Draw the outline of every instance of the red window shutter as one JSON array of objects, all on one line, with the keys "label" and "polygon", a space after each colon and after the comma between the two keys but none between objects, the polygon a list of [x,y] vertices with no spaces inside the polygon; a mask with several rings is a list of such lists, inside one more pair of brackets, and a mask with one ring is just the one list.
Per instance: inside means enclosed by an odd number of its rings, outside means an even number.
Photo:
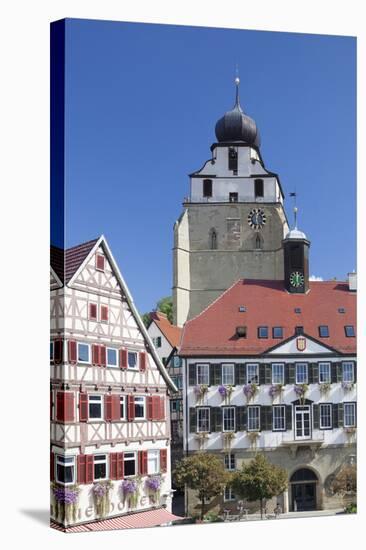
[{"label": "red window shutter", "polygon": [[83,484],[87,483],[86,482],[86,455],[78,455],[77,458],[77,475],[78,483]]},{"label": "red window shutter", "polygon": [[87,422],[88,420],[88,395],[85,393],[80,393],[79,396],[79,421],[82,422]]},{"label": "red window shutter", "polygon": [[159,420],[165,420],[165,398],[166,397],[162,396],[160,398],[160,409]]},{"label": "red window shutter", "polygon": [[51,389],[50,394],[50,420],[54,419],[53,418],[53,392]]},{"label": "red window shutter", "polygon": [[63,340],[61,339],[56,339],[54,342],[54,363],[57,364],[61,364],[63,359]]},{"label": "red window shutter", "polygon": [[101,366],[106,366],[106,347],[102,345],[103,346],[99,346],[99,350],[100,362]]},{"label": "red window shutter", "polygon": [[50,481],[54,481],[55,477],[55,455],[52,451],[50,454]]},{"label": "red window shutter", "polygon": [[66,392],[64,394],[64,419],[66,422],[70,422],[74,421],[74,393]]},{"label": "red window shutter", "polygon": [[116,453],[117,455],[117,479],[123,479],[124,477],[124,453],[120,452],[122,453]]},{"label": "red window shutter", "polygon": [[127,368],[127,350],[123,348],[122,347],[119,351],[120,358],[119,356],[119,358],[120,368],[125,369]]},{"label": "red window shutter", "polygon": [[75,364],[77,361],[77,345],[76,341],[70,340],[68,342],[68,362],[72,364]]},{"label": "red window shutter", "polygon": [[92,364],[95,365],[99,365],[100,363],[100,346],[96,345],[98,344],[93,344],[92,347]]},{"label": "red window shutter", "polygon": [[153,396],[148,396],[147,399],[147,419],[149,420],[153,420]]},{"label": "red window shutter", "polygon": [[159,420],[160,418],[160,397],[159,395],[155,395],[153,396],[152,397],[152,420]]},{"label": "red window shutter", "polygon": [[134,396],[132,395],[128,395],[127,398],[128,417],[129,422],[130,421],[134,420],[135,416],[135,407]]},{"label": "red window shutter", "polygon": [[86,455],[86,483],[92,483],[94,480],[94,459],[93,455]]},{"label": "red window shutter", "polygon": [[110,479],[112,480],[116,480],[117,478],[117,453],[110,453]]},{"label": "red window shutter", "polygon": [[109,314],[108,306],[102,305],[101,308],[101,321],[108,321],[108,312]]},{"label": "red window shutter", "polygon": [[96,257],[96,268],[99,270],[104,271],[105,259],[103,255],[97,254]]},{"label": "red window shutter", "polygon": [[109,422],[112,420],[112,398],[113,396],[109,394],[105,395],[105,420]]},{"label": "red window shutter", "polygon": [[97,305],[93,303],[89,303],[89,319],[92,320],[97,320]]},{"label": "red window shutter", "polygon": [[65,407],[64,392],[60,391],[56,393],[56,420],[62,422],[66,421],[65,420]]},{"label": "red window shutter", "polygon": [[114,420],[120,420],[121,418],[120,400],[120,396],[115,394],[111,396],[111,419]]},{"label": "red window shutter", "polygon": [[160,452],[160,469],[161,473],[163,473],[167,472],[167,449],[161,449]]},{"label": "red window shutter", "polygon": [[145,372],[146,368],[146,353],[144,352],[140,352],[139,355],[139,369],[141,372]]},{"label": "red window shutter", "polygon": [[139,451],[139,474],[142,475],[146,475],[147,473],[147,464],[148,462],[147,451]]}]

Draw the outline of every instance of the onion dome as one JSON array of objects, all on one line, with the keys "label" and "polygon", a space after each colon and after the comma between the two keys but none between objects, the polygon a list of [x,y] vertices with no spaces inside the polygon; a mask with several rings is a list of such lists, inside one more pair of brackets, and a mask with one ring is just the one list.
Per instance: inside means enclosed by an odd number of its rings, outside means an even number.
[{"label": "onion dome", "polygon": [[239,99],[239,86],[240,80],[237,76],[235,80],[236,88],[236,101],[233,109],[225,113],[223,117],[218,120],[215,127],[215,132],[218,142],[231,142],[240,141],[252,146],[259,147],[260,145],[260,134],[255,121],[244,113],[241,107]]},{"label": "onion dome", "polygon": [[295,227],[288,232],[285,238],[285,240],[294,239],[299,239],[308,240],[306,234],[298,229],[297,226],[297,215],[298,209],[295,205],[294,209],[294,213]]}]

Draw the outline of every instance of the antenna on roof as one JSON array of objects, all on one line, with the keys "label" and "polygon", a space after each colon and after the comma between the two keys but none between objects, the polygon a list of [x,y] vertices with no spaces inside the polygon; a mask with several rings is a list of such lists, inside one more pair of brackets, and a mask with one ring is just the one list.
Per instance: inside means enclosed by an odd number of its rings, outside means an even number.
[{"label": "antenna on roof", "polygon": [[294,215],[294,228],[296,231],[297,227],[297,213],[298,211],[296,197],[297,199],[297,193],[296,191],[294,192],[289,193],[289,196],[294,198],[294,209],[293,207]]},{"label": "antenna on roof", "polygon": [[239,87],[240,81],[239,72],[238,63],[236,63],[236,67],[235,74],[236,74],[235,81],[234,80],[236,87],[236,99],[235,106],[240,106],[239,91]]}]

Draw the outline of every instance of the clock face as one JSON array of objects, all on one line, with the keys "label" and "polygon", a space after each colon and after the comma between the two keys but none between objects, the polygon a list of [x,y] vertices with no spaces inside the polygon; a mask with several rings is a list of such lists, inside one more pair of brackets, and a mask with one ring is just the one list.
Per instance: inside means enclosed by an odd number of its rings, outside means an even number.
[{"label": "clock face", "polygon": [[266,222],[266,217],[264,211],[261,209],[252,209],[249,214],[248,217],[248,223],[252,229],[258,230],[262,228]]},{"label": "clock face", "polygon": [[294,287],[299,288],[297,287],[303,286],[304,282],[304,277],[302,273],[297,271],[296,272],[292,272],[290,276],[290,284]]}]

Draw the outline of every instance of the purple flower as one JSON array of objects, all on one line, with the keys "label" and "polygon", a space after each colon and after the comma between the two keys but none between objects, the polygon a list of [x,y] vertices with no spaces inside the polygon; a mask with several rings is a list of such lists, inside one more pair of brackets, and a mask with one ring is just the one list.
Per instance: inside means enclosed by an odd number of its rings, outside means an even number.
[{"label": "purple flower", "polygon": [[256,394],[257,388],[256,384],[248,384],[243,387],[243,391],[246,397],[249,398],[253,397]]},{"label": "purple flower", "polygon": [[132,494],[136,493],[137,489],[137,484],[135,480],[125,479],[121,484],[121,488],[124,494]]},{"label": "purple flower", "polygon": [[227,393],[227,389],[224,385],[220,385],[218,389],[219,392],[222,397],[226,397]]},{"label": "purple flower", "polygon": [[269,395],[272,397],[275,397],[281,390],[281,386],[278,384],[272,384],[270,387],[269,391]]},{"label": "purple flower", "polygon": [[194,392],[197,396],[198,395],[201,393],[201,389],[199,385],[196,385],[194,388]]},{"label": "purple flower", "polygon": [[53,490],[54,496],[57,502],[67,504],[74,504],[77,502],[78,498],[78,492],[79,491],[61,487],[55,487]]},{"label": "purple flower", "polygon": [[157,491],[160,489],[162,480],[161,479],[160,477],[150,477],[152,478],[147,478],[146,483],[145,483],[147,488],[153,491]]},{"label": "purple flower", "polygon": [[93,491],[94,495],[101,498],[105,496],[107,492],[107,488],[106,485],[101,484],[97,484],[93,486]]}]

